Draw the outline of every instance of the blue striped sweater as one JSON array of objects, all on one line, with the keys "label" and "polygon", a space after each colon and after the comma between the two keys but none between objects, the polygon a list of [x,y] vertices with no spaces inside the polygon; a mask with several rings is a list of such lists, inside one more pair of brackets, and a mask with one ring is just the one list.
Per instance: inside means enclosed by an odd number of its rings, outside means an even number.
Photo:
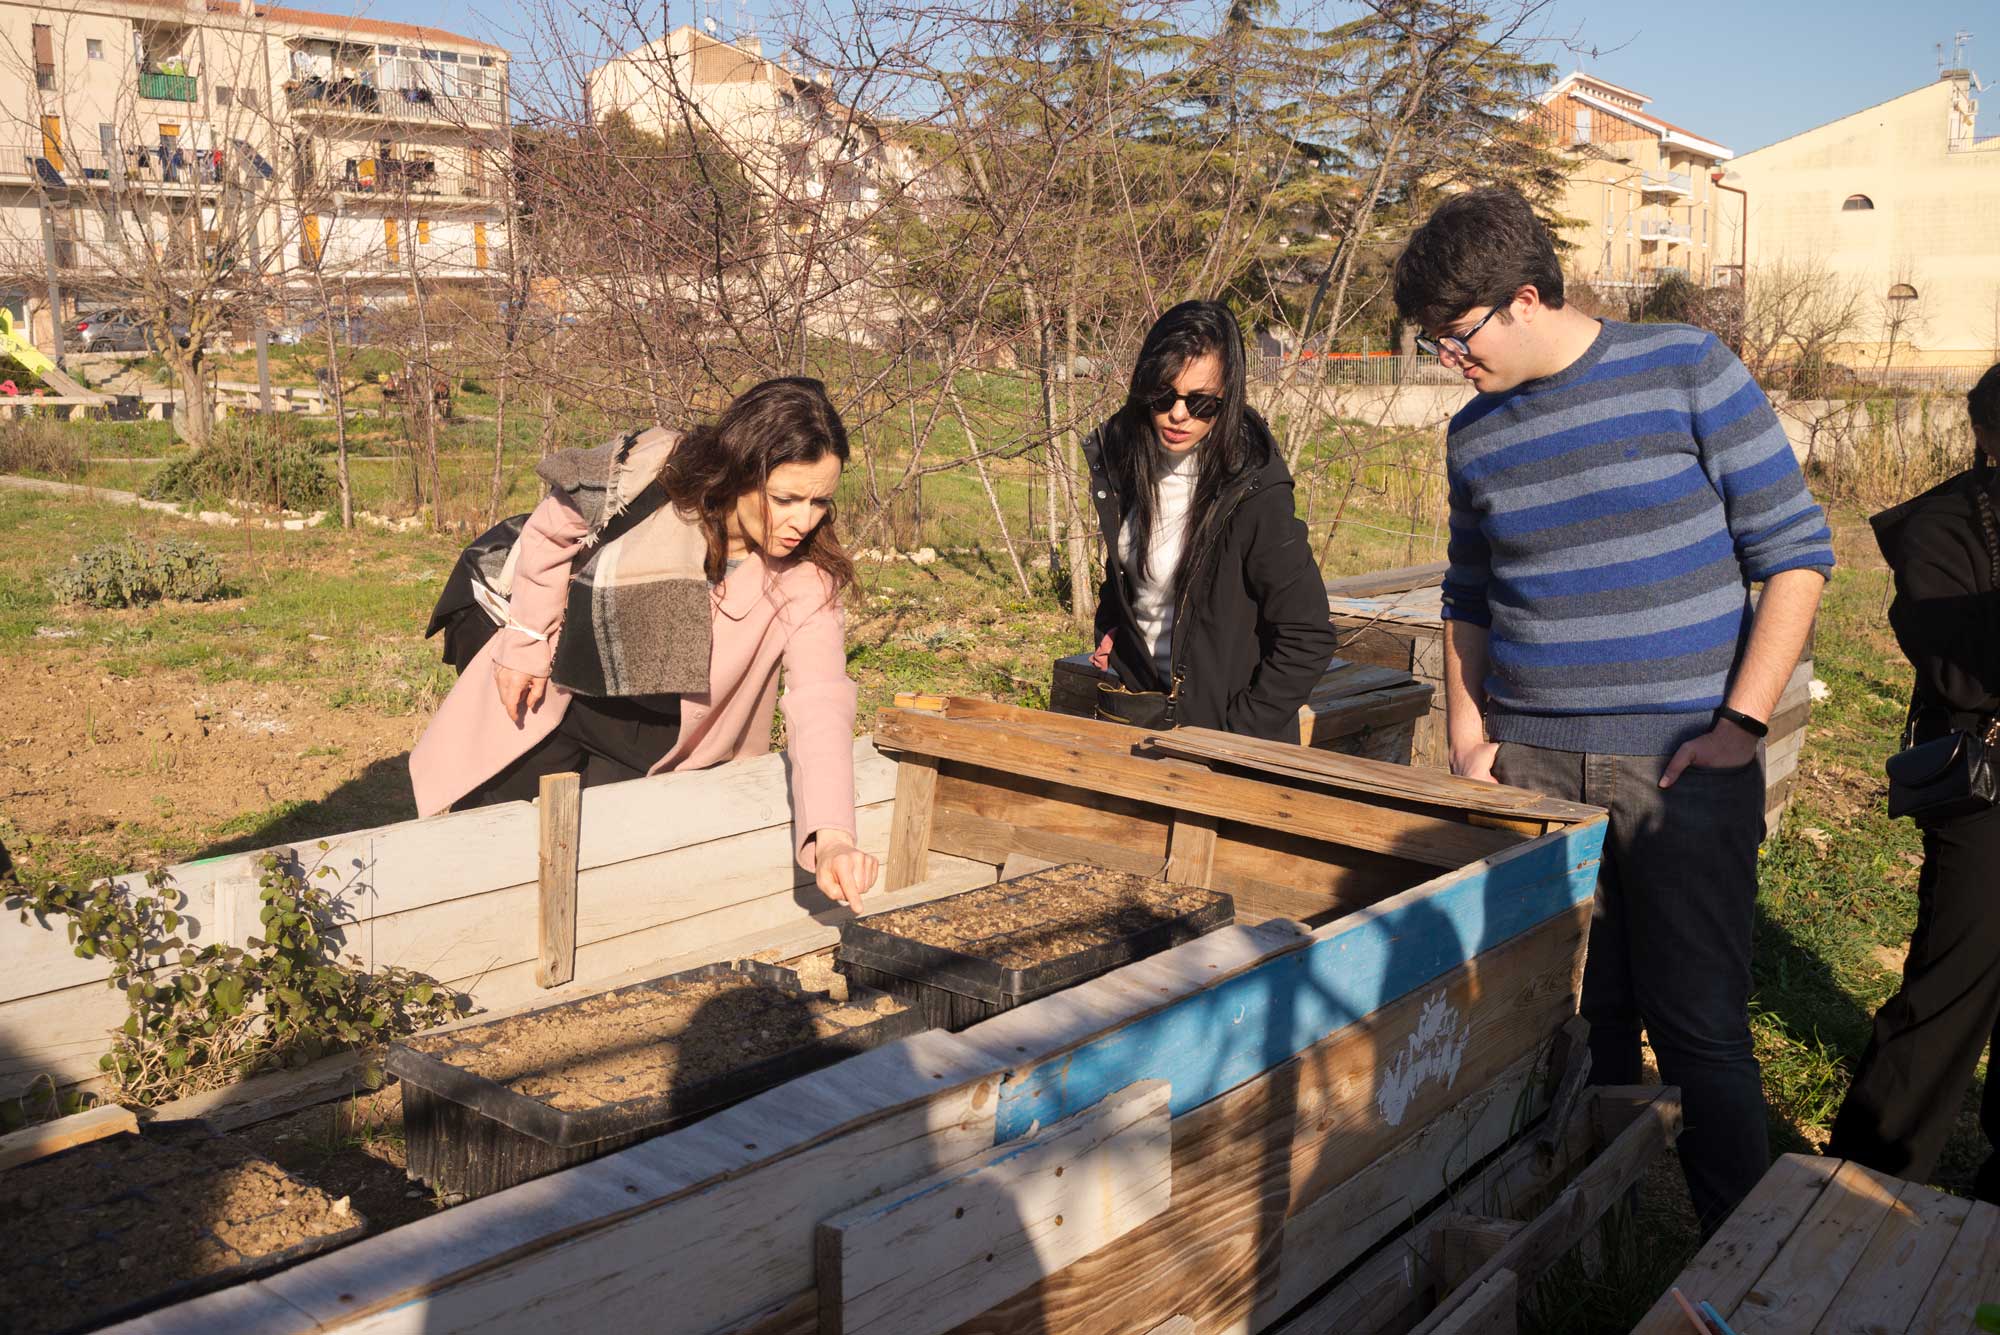
[{"label": "blue striped sweater", "polygon": [[1748,585],[1793,568],[1830,571],[1835,560],[1825,516],[1810,494],[1773,408],[1737,358],[1708,332],[1688,326],[1606,322],[1586,354],[1558,374],[1472,400],[1451,422],[1446,453],[1450,500],[1449,571],[1442,590],[1444,617],[1490,628],[1487,736],[1561,750],[1637,755],[1664,754],[1711,726],[1749,633]]}]

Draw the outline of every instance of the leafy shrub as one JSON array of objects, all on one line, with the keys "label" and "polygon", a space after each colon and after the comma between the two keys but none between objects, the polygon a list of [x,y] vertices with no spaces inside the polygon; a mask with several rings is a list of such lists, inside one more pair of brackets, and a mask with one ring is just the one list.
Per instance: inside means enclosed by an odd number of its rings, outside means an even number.
[{"label": "leafy shrub", "polygon": [[259,858],[261,934],[247,938],[246,949],[219,942],[196,947],[182,938],[184,897],[156,873],[147,878],[146,893],[127,892],[106,879],[78,891],[59,885],[21,888],[6,901],[27,920],[62,914],[76,956],[110,961],[110,985],[124,990],[131,1012],[99,1063],[116,1084],[121,1101],[145,1106],[238,1081],[261,1070],[300,1065],[336,1051],[372,1044],[444,1022],[466,1008],[462,996],[422,975],[395,967],[364,973],[356,957],[339,955],[340,907],[337,894],[317,883],[334,874],[328,866],[305,868],[288,848]]},{"label": "leafy shrub", "polygon": [[49,580],[52,595],[59,601],[109,608],[145,605],[162,600],[207,601],[222,596],[224,587],[221,562],[198,543],[180,538],[167,538],[151,545],[128,539],[102,544],[81,554]]},{"label": "leafy shrub", "polygon": [[32,415],[0,423],[0,473],[38,475],[70,480],[82,477],[88,458],[83,443],[73,429],[51,417]]},{"label": "leafy shrub", "polygon": [[149,499],[187,503],[222,497],[280,509],[310,510],[327,507],[337,495],[337,486],[310,443],[291,431],[253,426],[246,429],[221,431],[208,447],[170,461],[157,470],[145,492]]}]

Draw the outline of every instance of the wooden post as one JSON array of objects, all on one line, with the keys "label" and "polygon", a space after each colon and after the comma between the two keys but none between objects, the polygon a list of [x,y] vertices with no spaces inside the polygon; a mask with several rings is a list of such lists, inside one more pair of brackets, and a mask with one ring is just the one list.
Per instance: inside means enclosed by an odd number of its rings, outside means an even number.
[{"label": "wooden post", "polygon": [[540,779],[539,920],[539,958],[536,976],[539,986],[546,988],[569,982],[574,976],[576,948],[576,910],[580,809],[580,775],[574,772],[545,775]]},{"label": "wooden post", "polygon": [[1210,886],[1216,848],[1218,819],[1212,816],[1178,810],[1172,819],[1165,879],[1172,883],[1206,888]]},{"label": "wooden post", "polygon": [[932,837],[939,761],[933,756],[909,754],[899,760],[888,856],[883,889],[892,892],[917,883],[926,878]]}]

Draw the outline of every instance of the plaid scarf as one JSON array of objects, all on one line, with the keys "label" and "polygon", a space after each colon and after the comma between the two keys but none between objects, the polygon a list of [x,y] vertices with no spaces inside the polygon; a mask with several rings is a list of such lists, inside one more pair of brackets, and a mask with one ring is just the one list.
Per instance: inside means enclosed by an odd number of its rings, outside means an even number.
[{"label": "plaid scarf", "polygon": [[658,426],[626,434],[595,448],[564,451],[544,460],[536,471],[543,481],[566,494],[591,528],[583,543],[588,553],[572,571],[563,622],[552,659],[551,680],[574,693],[590,696],[631,696],[705,693],[709,686],[711,591],[703,566],[708,544],[699,524],[679,514],[657,482],[663,465],[681,438],[677,432]]}]

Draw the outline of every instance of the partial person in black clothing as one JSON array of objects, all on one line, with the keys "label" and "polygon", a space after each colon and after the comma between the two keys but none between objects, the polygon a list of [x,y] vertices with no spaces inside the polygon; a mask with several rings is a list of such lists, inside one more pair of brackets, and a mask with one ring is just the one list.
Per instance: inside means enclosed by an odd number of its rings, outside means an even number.
[{"label": "partial person in black clothing", "polygon": [[1270,739],[1297,741],[1297,713],[1325,671],[1337,645],[1323,585],[1306,528],[1296,516],[1293,481],[1262,418],[1247,404],[1244,343],[1237,320],[1219,301],[1189,301],[1167,310],[1144,338],[1123,407],[1085,442],[1094,503],[1106,549],[1105,577],[1099,593],[1095,663],[1116,677],[1100,686],[1098,716],[1149,727],[1199,726]]},{"label": "partial person in black clothing", "polygon": [[[1931,1177],[1982,1051],[1991,1043],[2000,1056],[2000,807],[1925,825],[1918,915],[1900,989],[1876,1014],[1872,1037],[1836,1122],[1828,1153],[1919,1183]],[[1915,668],[1914,741],[1923,742],[1955,730],[1987,735],[2000,708],[2000,414],[2000,364],[1988,370],[1968,396],[1976,454],[1974,467],[1872,520],[1878,542],[1896,577],[1890,620],[1899,644]],[[1980,1120],[1991,1146],[2000,1146],[2000,1071],[1988,1073]],[[1990,1153],[1974,1186],[1981,1200],[2000,1203],[2000,1153]]]}]

